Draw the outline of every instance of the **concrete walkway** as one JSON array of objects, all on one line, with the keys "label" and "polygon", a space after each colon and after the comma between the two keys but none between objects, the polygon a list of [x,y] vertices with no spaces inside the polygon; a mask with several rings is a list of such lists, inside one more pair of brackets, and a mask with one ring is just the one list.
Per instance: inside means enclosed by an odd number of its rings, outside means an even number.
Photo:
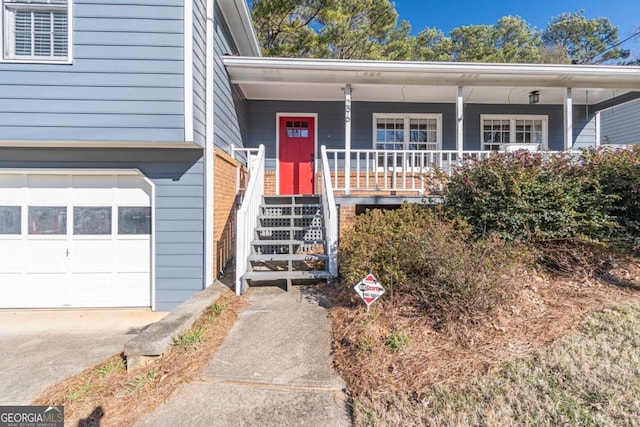
[{"label": "concrete walkway", "polygon": [[201,381],[186,384],[153,413],[137,425],[158,427],[167,426],[346,426],[351,424],[342,380],[333,369],[330,340],[330,324],[323,299],[307,287],[295,287],[288,293],[277,287],[254,288],[250,297],[251,305],[244,310],[214,359],[204,369]]}]

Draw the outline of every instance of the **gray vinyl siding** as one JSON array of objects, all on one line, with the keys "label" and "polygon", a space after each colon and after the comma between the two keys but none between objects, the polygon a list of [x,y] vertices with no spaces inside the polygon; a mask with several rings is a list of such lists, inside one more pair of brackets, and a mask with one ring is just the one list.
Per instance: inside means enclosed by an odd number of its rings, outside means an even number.
[{"label": "gray vinyl siding", "polygon": [[73,4],[73,64],[0,63],[0,140],[114,141],[184,141],[183,2],[179,0],[75,0]]},{"label": "gray vinyl siding", "polygon": [[193,0],[193,119],[194,141],[201,146],[205,146],[206,134],[206,89],[207,85],[206,78],[206,2],[203,0]]},{"label": "gray vinyl siding", "polygon": [[154,227],[155,231],[156,267],[156,309],[160,311],[170,310],[204,287],[204,193],[203,178],[204,168],[201,150],[182,150],[134,149],[123,150],[107,149],[0,149],[0,168],[50,168],[58,170],[78,168],[87,169],[118,169],[137,168],[155,184],[156,191]]},{"label": "gray vinyl siding", "polygon": [[[269,101],[251,100],[249,104],[249,120],[247,146],[256,147],[260,144],[265,144],[267,159],[276,159],[276,113],[318,113],[318,147],[325,145],[329,148],[344,148],[344,102]],[[442,114],[442,150],[456,150],[455,104],[353,102],[352,107],[352,133],[351,148],[356,149],[373,149],[373,113],[391,113]],[[464,150],[482,150],[480,118],[481,114],[505,114],[548,115],[548,138],[550,150],[564,150],[564,130],[563,107],[558,105],[508,105],[466,104],[464,112]],[[585,106],[574,106],[574,139],[583,143],[594,134],[594,120],[585,121]],[[274,167],[275,161],[268,162],[268,166]]]},{"label": "gray vinyl siding", "polygon": [[[293,101],[259,101],[249,100],[248,104],[249,120],[246,146],[255,148],[261,144],[265,145],[266,168],[275,169],[276,149],[276,113],[317,113],[318,139],[318,147],[325,145],[329,148],[344,148],[344,102],[315,102]],[[357,127],[354,120],[354,133]],[[352,148],[357,148],[353,143]]]},{"label": "gray vinyl siding", "polygon": [[590,108],[588,109],[583,106],[576,106],[574,109],[573,119],[574,133],[574,138],[573,149],[585,148],[595,146],[596,142],[596,124],[595,115]]},{"label": "gray vinyl siding", "polygon": [[600,120],[601,126],[601,144],[636,144],[640,143],[640,101],[633,101],[631,102],[608,109],[601,112]]},{"label": "gray vinyl siding", "polygon": [[240,121],[246,118],[246,106],[239,91],[231,84],[228,74],[222,62],[223,55],[235,54],[237,50],[222,14],[216,2],[214,24],[215,28],[214,41],[214,80],[213,84],[214,96],[214,144],[230,154],[232,146],[243,147],[243,136],[241,130],[247,124]]}]

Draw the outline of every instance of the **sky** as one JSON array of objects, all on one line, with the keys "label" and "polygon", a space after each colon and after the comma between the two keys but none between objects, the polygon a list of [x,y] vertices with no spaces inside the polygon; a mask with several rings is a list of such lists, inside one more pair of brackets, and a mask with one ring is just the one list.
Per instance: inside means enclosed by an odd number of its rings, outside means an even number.
[{"label": "sky", "polygon": [[[395,0],[395,5],[399,15],[399,19],[410,21],[414,34],[426,27],[436,27],[448,35],[450,30],[459,26],[475,24],[495,24],[500,17],[508,15],[518,15],[535,27],[542,30],[551,18],[566,12],[576,12],[583,9],[585,15],[588,19],[604,17],[609,18],[610,22],[619,29],[619,41],[640,30],[640,0]],[[640,34],[620,47],[632,50],[632,56],[640,55]]]}]

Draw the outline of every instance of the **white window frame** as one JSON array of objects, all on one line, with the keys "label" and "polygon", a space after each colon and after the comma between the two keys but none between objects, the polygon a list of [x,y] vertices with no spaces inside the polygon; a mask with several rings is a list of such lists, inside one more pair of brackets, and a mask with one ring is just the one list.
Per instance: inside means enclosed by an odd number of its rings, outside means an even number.
[{"label": "white window frame", "polygon": [[[72,64],[73,52],[73,16],[72,12],[73,8],[73,0],[67,0],[67,4],[56,3],[52,3],[47,0],[43,0],[42,2],[34,3],[27,0],[0,0],[2,11],[2,17],[0,20],[0,30],[2,53],[0,58],[0,62],[17,63],[69,64]],[[64,10],[65,8],[67,12],[67,56],[18,56],[12,53],[11,20],[11,10],[26,10],[30,11],[39,10],[45,11]]]},{"label": "white window frame", "polygon": [[516,120],[542,120],[542,142],[540,148],[543,149],[548,149],[548,115],[529,115],[513,114],[509,115],[499,114],[480,114],[480,137],[481,149],[485,151],[485,144],[489,144],[496,145],[493,143],[485,143],[484,138],[484,120],[509,120],[510,122],[509,128],[510,138],[510,142],[500,144],[504,150],[504,145],[534,144],[536,143],[522,143],[516,142]]},{"label": "white window frame", "polygon": [[[442,114],[436,113],[405,114],[401,113],[374,113],[372,123],[372,146],[374,150],[378,150],[377,145],[377,119],[404,119],[404,127],[403,150],[414,151],[414,150],[409,150],[410,140],[410,119],[436,119],[437,125],[436,138],[437,138],[435,150],[441,150],[442,144]],[[415,150],[418,151],[424,151],[422,150]]]}]

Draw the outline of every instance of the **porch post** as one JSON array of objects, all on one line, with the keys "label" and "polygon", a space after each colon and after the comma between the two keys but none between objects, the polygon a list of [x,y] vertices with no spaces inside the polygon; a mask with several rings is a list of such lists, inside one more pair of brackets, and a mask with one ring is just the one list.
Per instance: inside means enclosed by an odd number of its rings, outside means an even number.
[{"label": "porch post", "polygon": [[595,146],[598,147],[601,145],[600,133],[601,131],[601,112],[597,111],[594,116],[595,126]]},{"label": "porch post", "polygon": [[458,86],[457,90],[456,111],[456,139],[457,159],[458,163],[462,161],[463,155],[463,151],[464,147],[463,144],[464,122],[464,107],[463,90],[463,86]]},{"label": "porch post", "polygon": [[572,97],[572,88],[566,88],[566,95],[564,101],[564,123],[565,127],[564,132],[564,151],[570,151],[572,147],[573,143],[573,120]]},{"label": "porch post", "polygon": [[352,90],[350,84],[346,84],[344,89],[345,97],[345,158],[344,169],[345,195],[350,195],[350,164],[351,142],[351,96]]}]

